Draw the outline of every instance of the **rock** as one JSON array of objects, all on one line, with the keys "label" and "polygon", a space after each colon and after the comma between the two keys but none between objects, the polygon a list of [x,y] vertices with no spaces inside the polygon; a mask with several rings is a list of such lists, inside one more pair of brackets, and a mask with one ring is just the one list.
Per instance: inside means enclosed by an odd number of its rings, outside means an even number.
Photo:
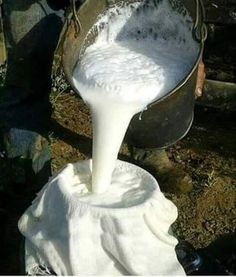
[{"label": "rock", "polygon": [[165,150],[156,149],[152,150],[146,150],[137,148],[133,148],[133,157],[139,165],[148,170],[154,175],[160,184],[162,190],[166,192],[178,192],[187,193],[191,191],[193,187],[191,177],[182,169],[171,162]]}]

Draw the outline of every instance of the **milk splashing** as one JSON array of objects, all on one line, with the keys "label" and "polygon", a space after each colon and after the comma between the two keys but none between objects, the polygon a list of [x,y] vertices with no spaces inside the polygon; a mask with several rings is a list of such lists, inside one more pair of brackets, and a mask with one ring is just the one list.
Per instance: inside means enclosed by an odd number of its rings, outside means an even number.
[{"label": "milk splashing", "polygon": [[200,47],[193,41],[191,29],[192,22],[189,16],[173,11],[169,1],[164,1],[152,1],[136,2],[110,8],[100,16],[97,22],[90,31],[88,37],[92,33],[98,33],[95,42],[88,47],[82,48],[81,55],[74,72],[73,79],[75,86],[84,100],[89,106],[92,112],[93,128],[93,158],[92,191],[101,193],[106,191],[110,183],[119,149],[130,121],[135,114],[143,110],[152,102],[164,96],[178,85],[190,71],[196,61]]}]

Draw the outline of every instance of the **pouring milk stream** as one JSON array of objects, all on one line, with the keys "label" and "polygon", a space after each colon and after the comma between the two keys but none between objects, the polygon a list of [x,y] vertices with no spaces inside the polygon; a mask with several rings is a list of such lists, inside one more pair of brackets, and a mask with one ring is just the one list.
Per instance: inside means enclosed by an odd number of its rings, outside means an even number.
[{"label": "pouring milk stream", "polygon": [[98,34],[96,41],[83,52],[74,70],[73,79],[75,86],[83,99],[90,108],[92,114],[93,130],[92,193],[104,193],[109,187],[120,147],[129,124],[134,115],[144,110],[149,104],[165,95],[181,82],[191,69],[195,61],[197,46],[192,37],[191,29],[192,21],[188,15],[183,16],[178,13],[174,13],[168,1],[163,1],[158,4],[158,9],[154,8],[155,3],[145,4],[137,2],[121,7],[116,6],[110,9],[99,18],[92,30],[97,30]]},{"label": "pouring milk stream", "polygon": [[141,276],[184,275],[184,271],[177,259],[175,251],[177,240],[170,233],[170,227],[177,217],[177,207],[161,193],[157,182],[153,176],[139,167],[126,162],[116,161],[119,149],[130,121],[134,115],[146,109],[147,105],[167,94],[184,79],[194,65],[198,48],[192,38],[191,21],[188,15],[183,16],[173,10],[169,5],[169,1],[163,0],[158,3],[158,8],[154,7],[157,1],[144,1],[111,8],[99,17],[91,32],[99,33],[93,44],[81,51],[81,56],[74,70],[73,83],[86,103],[91,108],[93,128],[92,191],[88,190],[91,174],[91,160],[81,161],[75,164],[68,164],[43,187],[31,205],[22,216],[18,224],[20,232],[25,236],[25,267],[29,275],[47,274],[51,268],[58,276],[116,276],[133,275]]}]

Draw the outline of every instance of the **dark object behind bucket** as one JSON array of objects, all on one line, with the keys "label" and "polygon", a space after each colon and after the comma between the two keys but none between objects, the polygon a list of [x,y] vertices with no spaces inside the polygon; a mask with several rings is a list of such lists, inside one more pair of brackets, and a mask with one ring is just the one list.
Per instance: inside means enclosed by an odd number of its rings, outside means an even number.
[{"label": "dark object behind bucket", "polygon": [[[184,1],[168,0],[175,11],[182,12],[184,7],[187,9],[195,24],[193,24],[193,38],[199,37],[198,35],[200,30],[199,52],[196,56],[196,61],[191,71],[170,93],[149,106],[147,111],[143,112],[142,116],[142,120],[139,120],[139,114],[134,117],[127,132],[126,139],[129,143],[138,147],[154,148],[161,148],[169,146],[183,137],[187,133],[191,126],[193,119],[194,102],[196,81],[197,77],[197,68],[202,54],[203,44],[203,39],[201,39],[201,33],[203,21],[203,11],[200,7],[200,0]],[[83,48],[92,44],[97,34],[86,36],[97,20],[97,17],[104,12],[107,8],[108,3],[116,3],[120,4],[134,2],[134,0],[115,0],[111,1],[103,0],[87,0],[81,7],[78,12],[74,15],[75,19],[69,22],[68,27],[66,25],[63,40],[63,64],[66,75],[71,85],[75,88],[72,79],[74,68],[79,58],[82,46]],[[140,1],[145,3],[146,1]]]}]

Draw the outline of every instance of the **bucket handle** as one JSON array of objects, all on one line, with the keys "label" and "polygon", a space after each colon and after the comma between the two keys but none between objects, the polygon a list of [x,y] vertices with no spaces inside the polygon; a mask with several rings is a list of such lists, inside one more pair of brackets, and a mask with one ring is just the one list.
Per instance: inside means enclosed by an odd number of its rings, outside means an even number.
[{"label": "bucket handle", "polygon": [[[79,18],[77,13],[76,6],[76,0],[70,0],[72,13],[72,18],[74,22],[75,26],[75,37],[77,37],[82,29],[82,26]],[[114,0],[107,0],[107,1],[109,5],[114,4]]]},{"label": "bucket handle", "polygon": [[76,0],[70,0],[71,4],[72,11],[72,15],[75,26],[75,36],[77,37],[82,29],[82,26],[76,10]]},{"label": "bucket handle", "polygon": [[207,37],[207,28],[204,22],[205,18],[205,11],[202,0],[195,0],[196,8],[196,16],[194,25],[193,30],[193,36],[196,41],[203,44]]}]

